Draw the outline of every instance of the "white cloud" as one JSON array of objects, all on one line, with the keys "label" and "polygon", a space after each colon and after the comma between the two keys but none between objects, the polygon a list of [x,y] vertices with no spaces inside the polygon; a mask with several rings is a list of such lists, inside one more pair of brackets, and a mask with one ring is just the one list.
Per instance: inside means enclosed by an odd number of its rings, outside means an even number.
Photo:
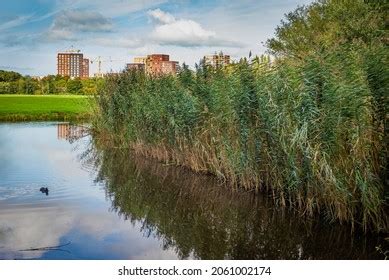
[{"label": "white cloud", "polygon": [[6,30],[12,28],[22,25],[29,21],[32,17],[32,15],[27,15],[23,16],[17,16],[13,18],[12,19],[0,24],[0,31]]},{"label": "white cloud", "polygon": [[65,30],[52,29],[47,32],[43,34],[43,37],[49,41],[53,41],[64,40],[72,41],[70,40],[76,41],[77,39],[72,31],[66,30]]},{"label": "white cloud", "polygon": [[206,30],[197,23],[191,20],[179,20],[171,23],[160,25],[155,28],[152,34],[152,38],[163,44],[183,45],[185,46],[202,45],[206,44],[214,39],[216,35],[215,32]]},{"label": "white cloud", "polygon": [[88,0],[63,0],[58,2],[58,6],[63,9],[63,8],[84,9],[89,9],[95,11],[99,11],[106,16],[111,17],[117,17],[127,15],[136,12],[148,9],[154,7],[169,1],[167,0],[109,0],[111,1],[103,0],[96,0],[92,1]]},{"label": "white cloud", "polygon": [[41,21],[51,17],[59,12],[55,9],[54,11],[41,15],[32,14],[26,15],[21,15],[15,16],[10,18],[4,22],[0,23],[0,31],[4,31],[17,27]]},{"label": "white cloud", "polygon": [[50,41],[69,40],[76,41],[80,39],[80,33],[86,33],[111,32],[113,29],[113,25],[110,19],[103,16],[102,14],[95,12],[80,10],[65,10],[60,13],[56,16],[52,25],[48,31],[43,34],[44,38]]},{"label": "white cloud", "polygon": [[41,211],[32,211],[28,209],[21,214],[21,211],[3,211],[0,215],[1,219],[0,226],[0,244],[2,248],[0,251],[0,257],[5,259],[22,258],[39,258],[45,251],[19,251],[34,248],[39,248],[51,246],[56,246],[60,244],[60,239],[62,235],[70,230],[74,221],[74,213],[65,212],[63,209],[50,209],[50,211],[43,207]]},{"label": "white cloud", "polygon": [[175,20],[174,16],[168,13],[164,12],[158,8],[158,9],[148,11],[148,15],[150,16],[157,21],[164,24],[167,24],[175,22]]},{"label": "white cloud", "polygon": [[87,42],[95,45],[107,47],[122,48],[137,48],[142,46],[144,42],[140,39],[136,38],[125,38],[128,36],[121,37],[109,38],[105,37],[93,38],[87,41]]},{"label": "white cloud", "polygon": [[112,31],[113,26],[111,20],[105,17],[101,14],[96,12],[76,10],[69,10],[61,12],[55,19],[52,29],[56,30],[66,30],[70,31],[91,32],[105,32]]},{"label": "white cloud", "polygon": [[[118,59],[129,60],[134,56],[163,52],[171,55],[172,59],[192,65],[200,59],[203,55],[217,51],[222,51],[237,58],[247,56],[250,50],[255,54],[260,54],[266,50],[261,42],[274,36],[274,30],[285,14],[300,5],[308,3],[312,0],[279,0],[269,1],[247,0],[237,1],[221,0],[206,6],[201,3],[191,4],[187,1],[174,1],[169,7],[173,7],[177,14],[168,14],[160,4],[169,1],[165,0],[55,0],[55,4],[48,14],[41,15],[33,8],[25,14],[12,15],[11,11],[4,10],[9,16],[0,19],[0,64],[34,68],[22,74],[39,75],[52,74],[56,72],[56,51],[72,44],[83,51],[88,57],[101,56],[107,57],[114,56]],[[113,32],[76,32],[72,30],[52,30],[49,22],[56,19],[63,11],[74,10],[96,12],[111,20]],[[123,62],[113,63],[106,68],[123,69]],[[33,29],[28,28],[42,19],[49,19]],[[145,24],[145,13],[152,20]],[[21,27],[14,31],[12,25]],[[92,74],[95,65],[90,68]],[[65,41],[71,41],[68,45]],[[33,15],[32,19],[27,17]]]},{"label": "white cloud", "polygon": [[[141,229],[143,223],[137,221],[132,225],[127,221],[115,217],[116,213],[110,213],[104,209],[100,209],[97,211],[90,211],[85,209],[81,209],[73,205],[67,205],[61,208],[57,207],[42,207],[22,210],[20,209],[9,211],[2,211],[0,214],[0,259],[19,259],[40,258],[47,251],[43,250],[28,251],[28,249],[60,246],[70,242],[69,246],[60,247],[69,253],[63,253],[63,257],[74,257],[79,258],[79,255],[72,255],[72,246],[78,247],[83,240],[77,236],[86,235],[90,242],[95,242],[99,246],[96,248],[89,248],[89,254],[98,253],[102,250],[109,250],[108,252],[127,259],[178,259],[173,247],[163,251],[160,246],[160,241],[155,238],[148,239],[143,237]],[[104,242],[111,235],[117,235],[120,239],[120,243],[114,243]],[[76,231],[80,234],[73,235],[72,232]],[[123,247],[122,244],[129,244]]]},{"label": "white cloud", "polygon": [[233,41],[224,39],[217,36],[216,32],[204,29],[199,23],[189,19],[176,19],[174,16],[159,9],[154,10],[149,10],[148,14],[157,24],[151,34],[151,39],[157,43],[163,45],[173,45],[185,47],[204,46],[220,46],[241,47],[243,44]]}]

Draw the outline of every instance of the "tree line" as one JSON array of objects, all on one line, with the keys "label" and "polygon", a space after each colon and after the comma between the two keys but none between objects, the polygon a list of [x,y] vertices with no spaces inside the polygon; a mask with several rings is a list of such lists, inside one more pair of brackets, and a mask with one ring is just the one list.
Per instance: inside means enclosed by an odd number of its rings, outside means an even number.
[{"label": "tree line", "polygon": [[97,87],[103,83],[103,78],[98,78],[81,79],[77,78],[73,79],[67,76],[53,75],[49,75],[39,79],[28,76],[22,76],[19,72],[0,70],[0,94],[27,94],[31,95],[54,94],[69,94],[92,95],[97,93]]}]

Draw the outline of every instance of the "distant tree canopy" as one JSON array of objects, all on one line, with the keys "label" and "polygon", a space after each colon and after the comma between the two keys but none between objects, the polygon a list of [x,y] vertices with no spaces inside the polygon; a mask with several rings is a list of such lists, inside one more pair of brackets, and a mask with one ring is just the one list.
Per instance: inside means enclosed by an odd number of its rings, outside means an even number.
[{"label": "distant tree canopy", "polygon": [[80,79],[79,78],[71,79],[67,76],[51,75],[46,76],[40,79],[33,78],[29,76],[22,76],[19,72],[0,70],[0,94],[75,94],[88,95],[97,93],[97,88],[104,83],[104,79],[100,78]]},{"label": "distant tree canopy", "polygon": [[12,71],[10,71],[0,70],[0,82],[13,82],[18,80],[23,77],[22,76],[22,75],[16,72]]},{"label": "distant tree canopy", "polygon": [[76,94],[80,93],[83,87],[80,79],[75,79],[73,80],[68,80],[67,85],[67,92],[74,94]]},{"label": "distant tree canopy", "polygon": [[387,1],[359,0],[319,0],[307,6],[302,6],[284,16],[286,17],[276,29],[275,38],[269,39],[266,44],[271,54],[278,56],[290,56],[296,58],[302,58],[307,55],[326,51],[348,43],[355,43],[370,44],[374,42],[387,42],[386,29],[386,25],[388,18],[388,9],[389,5]]}]

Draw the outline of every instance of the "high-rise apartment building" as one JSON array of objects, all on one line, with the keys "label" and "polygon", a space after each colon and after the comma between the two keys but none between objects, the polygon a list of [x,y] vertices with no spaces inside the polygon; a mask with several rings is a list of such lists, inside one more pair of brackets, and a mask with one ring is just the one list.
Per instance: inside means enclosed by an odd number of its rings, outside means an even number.
[{"label": "high-rise apartment building", "polygon": [[57,54],[57,74],[63,76],[68,76],[72,78],[84,78],[89,77],[89,60],[83,58],[83,54],[78,51],[68,51],[66,52],[62,52]]},{"label": "high-rise apartment building", "polygon": [[126,63],[126,70],[136,70],[145,71],[147,74],[155,76],[164,75],[176,75],[178,68],[178,62],[169,60],[169,55],[163,54],[153,54],[146,57],[135,57],[133,63]]},{"label": "high-rise apartment building", "polygon": [[230,55],[225,55],[221,52],[218,54],[210,55],[206,55],[204,58],[204,63],[207,65],[218,68],[219,67],[223,67],[229,64],[230,64]]},{"label": "high-rise apartment building", "polygon": [[86,79],[89,78],[89,59],[85,58],[83,58],[82,73],[81,77]]},{"label": "high-rise apartment building", "polygon": [[161,54],[151,54],[153,55],[148,55],[146,61],[146,73],[150,74],[151,75],[164,75],[169,74],[174,75],[177,73],[178,67],[178,62],[169,60],[169,55]]},{"label": "high-rise apartment building", "polygon": [[133,63],[127,63],[126,66],[126,70],[132,70],[145,71],[146,65],[147,57],[135,57]]},{"label": "high-rise apartment building", "polygon": [[144,71],[145,69],[145,64],[143,63],[127,63],[126,66],[126,70],[135,70]]},{"label": "high-rise apartment building", "polygon": [[135,57],[134,59],[134,63],[139,64],[146,64],[147,57]]}]

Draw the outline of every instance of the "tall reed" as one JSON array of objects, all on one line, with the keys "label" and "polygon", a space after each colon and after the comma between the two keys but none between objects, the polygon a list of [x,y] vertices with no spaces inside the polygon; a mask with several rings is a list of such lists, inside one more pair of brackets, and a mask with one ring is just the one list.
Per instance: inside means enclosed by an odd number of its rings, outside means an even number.
[{"label": "tall reed", "polygon": [[359,225],[379,231],[388,231],[387,201],[389,191],[383,187],[388,183],[387,121],[388,63],[388,52],[385,44],[356,41],[349,44],[336,46],[328,51],[313,52],[300,59],[284,57],[271,62],[267,57],[245,58],[226,68],[212,68],[200,63],[193,72],[184,65],[177,76],[152,77],[136,71],[127,72],[115,77],[108,78],[98,97],[94,121],[95,130],[102,137],[110,139],[115,146],[129,146],[139,153],[170,163],[189,167],[194,171],[211,173],[232,186],[267,191],[273,195],[277,203],[299,208],[308,216],[320,213],[329,219]]}]

